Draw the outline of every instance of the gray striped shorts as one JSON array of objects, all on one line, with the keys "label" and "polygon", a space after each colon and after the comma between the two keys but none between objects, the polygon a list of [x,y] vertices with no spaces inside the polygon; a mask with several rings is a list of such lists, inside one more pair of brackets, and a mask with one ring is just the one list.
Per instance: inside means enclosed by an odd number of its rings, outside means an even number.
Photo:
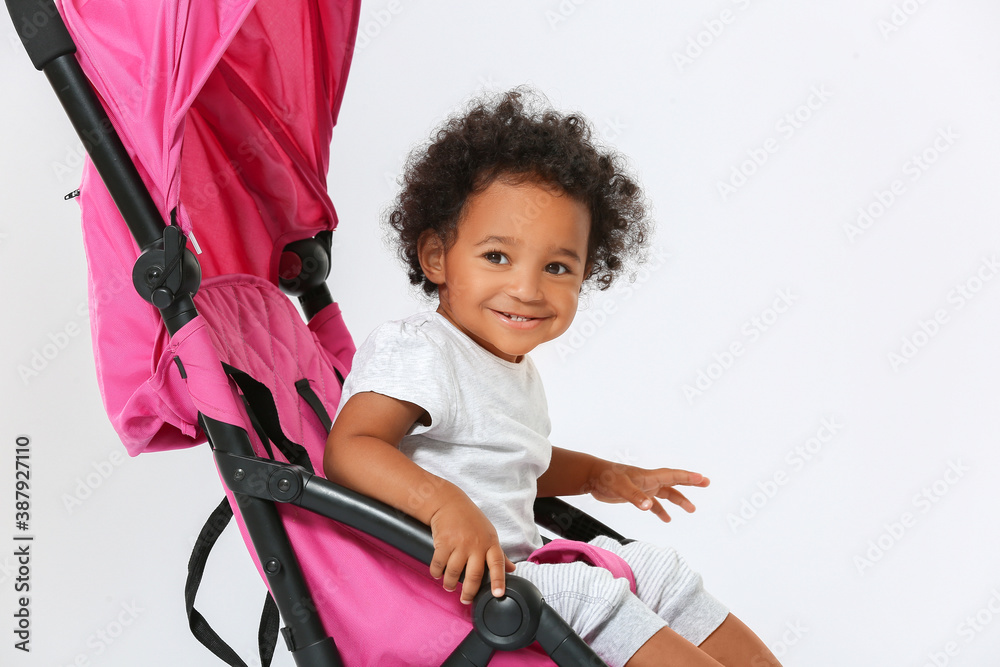
[{"label": "gray striped shorts", "polygon": [[627,580],[613,577],[608,570],[581,562],[561,564],[538,564],[525,561],[516,564],[515,574],[528,580],[538,587],[547,603],[562,616],[610,667],[622,667],[641,646],[665,625],[696,645],[701,644],[722,622],[730,611],[703,588],[701,576],[690,569],[684,560],[673,550],[638,541],[622,545],[612,538],[600,536],[589,543],[620,556],[632,569],[636,583],[636,593],[632,594]]}]

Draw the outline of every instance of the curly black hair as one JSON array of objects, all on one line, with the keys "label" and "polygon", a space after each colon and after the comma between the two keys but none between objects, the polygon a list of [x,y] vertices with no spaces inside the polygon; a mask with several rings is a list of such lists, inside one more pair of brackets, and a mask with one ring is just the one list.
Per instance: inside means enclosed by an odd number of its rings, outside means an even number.
[{"label": "curly black hair", "polygon": [[595,145],[590,124],[578,114],[564,115],[548,107],[532,90],[518,88],[497,96],[487,96],[471,102],[464,115],[451,117],[432,136],[431,142],[411,151],[405,166],[403,188],[388,211],[387,222],[397,234],[398,251],[413,285],[421,285],[427,295],[435,294],[438,286],[428,280],[421,269],[418,257],[418,239],[427,230],[434,230],[446,245],[452,243],[467,200],[499,179],[513,183],[533,182],[560,190],[588,207],[591,217],[587,264],[591,267],[587,279],[605,291],[627,266],[642,261],[651,227],[642,190],[626,170],[622,155]]}]

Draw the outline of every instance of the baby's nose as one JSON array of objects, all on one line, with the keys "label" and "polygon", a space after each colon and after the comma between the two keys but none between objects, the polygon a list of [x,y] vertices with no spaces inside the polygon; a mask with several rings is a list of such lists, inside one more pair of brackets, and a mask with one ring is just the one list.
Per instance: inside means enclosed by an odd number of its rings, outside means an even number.
[{"label": "baby's nose", "polygon": [[510,278],[506,290],[507,294],[521,301],[536,301],[542,299],[541,278],[536,272],[527,270],[519,270],[510,272]]}]

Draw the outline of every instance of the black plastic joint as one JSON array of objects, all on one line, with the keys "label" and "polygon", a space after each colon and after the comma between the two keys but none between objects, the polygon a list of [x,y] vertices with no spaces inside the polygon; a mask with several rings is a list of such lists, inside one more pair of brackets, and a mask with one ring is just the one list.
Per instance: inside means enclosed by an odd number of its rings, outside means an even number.
[{"label": "black plastic joint", "polygon": [[515,575],[506,575],[506,594],[500,598],[494,597],[488,583],[481,588],[476,598],[473,613],[473,624],[476,632],[485,644],[493,648],[506,651],[522,648],[534,642],[539,626],[543,601],[542,596],[536,587],[528,581]]},{"label": "black plastic joint", "polygon": [[268,490],[272,498],[279,502],[293,502],[301,493],[303,486],[302,475],[298,469],[290,467],[283,467],[272,472],[268,481]]},{"label": "black plastic joint", "polygon": [[281,289],[290,296],[301,296],[326,282],[331,266],[329,234],[323,234],[316,237],[304,239],[287,244],[283,249],[279,263],[278,282]]},{"label": "black plastic joint", "polygon": [[495,653],[495,650],[485,643],[473,629],[443,662],[441,667],[486,667]]},{"label": "black plastic joint", "polygon": [[294,502],[300,497],[307,481],[313,476],[298,466],[282,462],[221,452],[217,452],[216,459],[226,484],[233,492],[265,500],[286,503]]},{"label": "black plastic joint", "polygon": [[186,238],[178,227],[172,225],[165,228],[162,239],[144,249],[134,264],[132,274],[133,284],[137,292],[142,298],[162,311],[170,308],[183,297],[192,296],[197,292],[201,281],[201,268],[196,257],[186,246]]},{"label": "black plastic joint", "polygon": [[536,638],[539,644],[557,665],[561,667],[607,667],[606,663],[593,651],[551,607],[543,603],[541,613],[541,620]]},{"label": "black plastic joint", "polygon": [[293,633],[291,629],[287,627],[280,628],[280,632],[285,642],[286,647],[289,652],[295,652],[295,647]]}]

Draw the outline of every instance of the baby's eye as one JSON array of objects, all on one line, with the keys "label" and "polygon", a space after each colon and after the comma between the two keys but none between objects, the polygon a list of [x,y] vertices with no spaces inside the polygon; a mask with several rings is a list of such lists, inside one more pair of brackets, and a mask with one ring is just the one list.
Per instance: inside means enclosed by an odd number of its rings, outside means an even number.
[{"label": "baby's eye", "polygon": [[495,251],[484,253],[483,257],[491,263],[496,264],[509,264],[509,260],[503,253]]},{"label": "baby's eye", "polygon": [[561,275],[569,272],[569,268],[564,265],[559,263],[549,263],[545,268],[546,272],[556,275]]}]

